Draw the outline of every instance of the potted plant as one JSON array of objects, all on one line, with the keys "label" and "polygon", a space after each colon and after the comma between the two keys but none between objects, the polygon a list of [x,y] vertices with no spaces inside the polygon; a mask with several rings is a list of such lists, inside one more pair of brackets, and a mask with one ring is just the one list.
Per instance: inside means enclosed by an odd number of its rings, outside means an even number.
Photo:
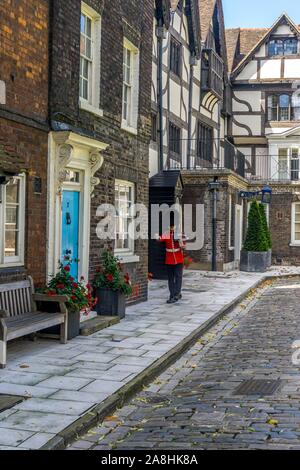
[{"label": "potted plant", "polygon": [[69,340],[79,335],[80,329],[80,313],[83,311],[88,313],[95,304],[95,300],[91,293],[92,287],[90,284],[84,285],[83,280],[79,281],[75,280],[70,274],[70,266],[71,262],[66,256],[65,263],[59,263],[59,270],[56,275],[51,278],[47,285],[42,291],[50,297],[56,295],[62,295],[67,297],[66,306],[68,310],[68,340]]},{"label": "potted plant", "polygon": [[126,297],[132,293],[131,281],[128,273],[124,274],[122,266],[118,258],[114,256],[112,252],[106,251],[102,253],[101,262],[101,266],[97,268],[92,284],[96,298],[97,298],[96,309],[98,315],[105,315],[112,316],[117,315],[121,318],[124,318],[125,314],[125,307]]},{"label": "potted plant", "polygon": [[269,245],[265,228],[258,202],[256,200],[251,203],[251,205],[248,217],[248,226],[247,233],[243,248],[241,252],[240,270],[248,272],[264,272],[267,270],[269,262]]},{"label": "potted plant", "polygon": [[268,246],[268,267],[271,267],[272,263],[272,243],[270,230],[268,224],[266,215],[265,206],[262,204],[260,204],[259,207],[262,220],[263,228],[265,232]]}]

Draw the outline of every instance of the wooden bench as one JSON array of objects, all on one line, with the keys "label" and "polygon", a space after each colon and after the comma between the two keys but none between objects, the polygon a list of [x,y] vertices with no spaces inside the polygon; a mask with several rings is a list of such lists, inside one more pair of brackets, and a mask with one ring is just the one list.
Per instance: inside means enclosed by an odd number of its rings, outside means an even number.
[{"label": "wooden bench", "polygon": [[[65,344],[67,341],[67,330],[68,312],[65,304],[68,299],[64,296],[49,296],[42,294],[35,294],[32,279],[28,279],[16,282],[5,284],[0,284],[0,368],[5,368],[6,364],[6,357],[7,341],[21,337],[53,326],[60,325],[60,341]],[[43,302],[55,302],[59,304],[59,312],[53,313],[38,311],[36,302],[39,302],[41,306]]]}]

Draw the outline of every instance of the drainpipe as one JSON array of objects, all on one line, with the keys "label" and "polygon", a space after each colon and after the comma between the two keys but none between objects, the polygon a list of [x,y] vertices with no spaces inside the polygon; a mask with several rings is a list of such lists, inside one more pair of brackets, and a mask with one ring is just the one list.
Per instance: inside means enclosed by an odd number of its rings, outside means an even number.
[{"label": "drainpipe", "polygon": [[158,74],[157,78],[158,86],[158,106],[159,122],[158,126],[159,140],[159,159],[158,163],[159,171],[162,171],[164,168],[163,140],[163,45],[164,31],[163,20],[159,19],[156,31],[156,35],[158,40]]},{"label": "drainpipe", "polygon": [[189,98],[188,119],[188,138],[187,159],[187,169],[191,169],[191,149],[192,129],[192,120],[193,98],[193,87],[194,71],[194,67],[196,64],[196,58],[193,54],[190,57],[190,73],[189,94]]}]

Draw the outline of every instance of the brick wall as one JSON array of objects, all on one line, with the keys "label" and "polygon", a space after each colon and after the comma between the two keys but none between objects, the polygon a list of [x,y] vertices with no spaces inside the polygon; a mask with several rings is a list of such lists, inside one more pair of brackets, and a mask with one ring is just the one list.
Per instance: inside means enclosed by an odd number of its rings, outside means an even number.
[{"label": "brick wall", "polygon": [[43,120],[47,117],[48,95],[48,0],[2,0],[0,4],[0,65],[0,79],[5,81],[7,97],[6,105],[8,109],[32,117]]},{"label": "brick wall", "polygon": [[[36,283],[44,282],[46,270],[45,262],[46,258],[47,170],[48,130],[47,122],[48,110],[48,20],[49,16],[47,0],[2,0],[0,4],[0,80],[4,81],[6,86],[6,104],[0,105],[0,170],[8,168],[12,171],[26,169],[26,201],[25,224],[25,267],[0,269],[0,282],[16,279],[27,273],[32,275]],[[36,175],[42,179],[42,193],[37,195],[34,191],[34,179]]]},{"label": "brick wall", "polygon": [[[91,278],[99,260],[99,253],[107,246],[112,247],[112,243],[106,243],[96,238],[96,227],[99,220],[95,216],[98,205],[105,203],[114,203],[114,187],[116,178],[134,182],[136,189],[136,201],[148,205],[148,163],[150,132],[152,48],[153,3],[151,0],[140,2],[130,0],[122,1],[112,0],[108,3],[101,0],[86,0],[86,3],[101,15],[101,61],[100,84],[100,105],[104,113],[103,118],[79,109],[78,102],[80,47],[80,0],[67,0],[63,2],[56,0],[51,13],[53,29],[52,33],[51,86],[51,96],[50,107],[53,120],[64,122],[82,132],[87,132],[95,139],[108,143],[110,147],[103,153],[104,164],[96,176],[100,178],[100,184],[96,187],[91,209],[90,272]],[[121,130],[123,59],[123,39],[124,35],[140,50],[140,75],[139,98],[138,136],[133,135]],[[129,264],[123,268],[133,276],[134,292],[132,302],[147,298],[148,242],[143,240],[136,242],[135,253],[141,258],[139,263]]]}]

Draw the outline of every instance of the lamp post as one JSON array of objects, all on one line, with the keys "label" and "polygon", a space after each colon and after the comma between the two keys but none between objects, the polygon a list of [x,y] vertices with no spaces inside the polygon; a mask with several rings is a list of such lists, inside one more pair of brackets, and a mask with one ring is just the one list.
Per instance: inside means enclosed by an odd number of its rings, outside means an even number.
[{"label": "lamp post", "polygon": [[217,193],[221,186],[221,184],[218,180],[218,176],[214,176],[214,181],[209,182],[208,184],[208,188],[212,195],[212,271],[215,272],[217,271]]}]

